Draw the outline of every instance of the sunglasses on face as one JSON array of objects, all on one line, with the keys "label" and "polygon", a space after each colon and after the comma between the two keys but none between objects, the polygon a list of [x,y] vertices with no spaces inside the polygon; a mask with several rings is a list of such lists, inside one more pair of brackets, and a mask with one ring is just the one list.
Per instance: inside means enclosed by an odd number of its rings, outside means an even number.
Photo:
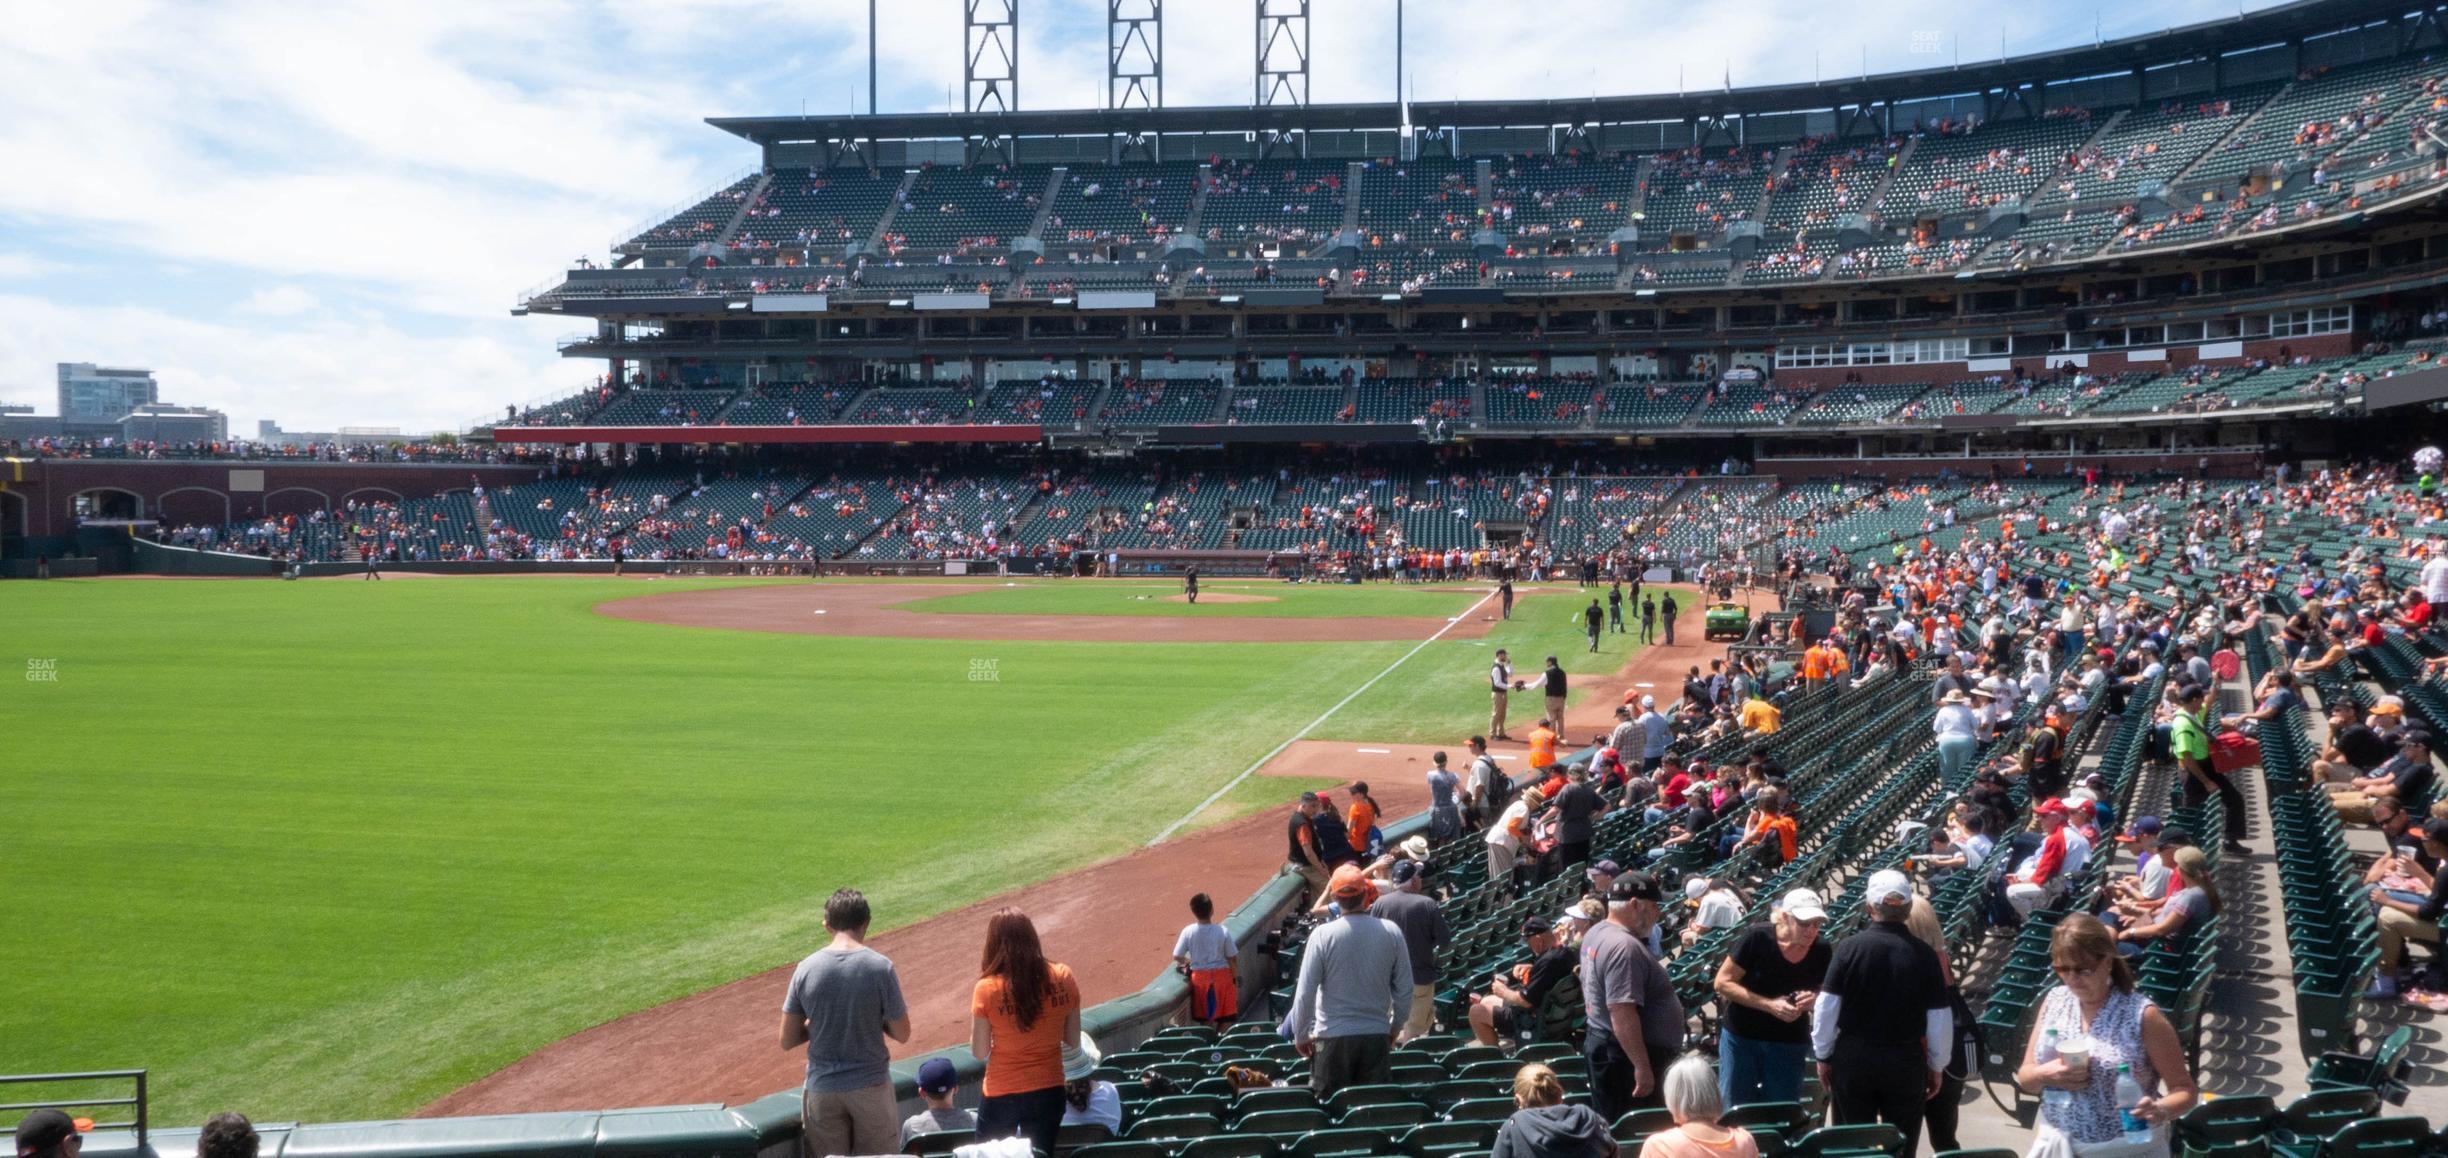
[{"label": "sunglasses on face", "polygon": [[2110,964],[2105,959],[2088,964],[2077,966],[2057,965],[2053,967],[2054,973],[2062,979],[2069,979],[2086,976],[2104,970]]}]

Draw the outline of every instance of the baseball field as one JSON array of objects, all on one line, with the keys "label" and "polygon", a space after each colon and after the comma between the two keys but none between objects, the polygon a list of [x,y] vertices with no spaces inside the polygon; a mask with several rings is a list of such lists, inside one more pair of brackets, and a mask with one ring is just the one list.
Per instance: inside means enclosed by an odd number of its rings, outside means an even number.
[{"label": "baseball field", "polygon": [[[1568,617],[1588,600],[1568,589],[1526,595],[1514,620],[1490,623],[1484,587],[1353,587],[1211,582],[1197,607],[1172,601],[1173,583],[934,581],[921,590],[798,581],[395,578],[387,582],[96,581],[0,584],[0,661],[26,672],[0,692],[0,811],[10,822],[0,862],[14,927],[0,942],[0,1036],[10,1071],[149,1067],[158,1118],[179,1122],[233,1107],[266,1121],[399,1115],[574,1032],[793,960],[817,940],[820,898],[845,883],[866,889],[889,928],[1135,848],[1184,819],[1192,829],[1281,804],[1301,782],[1249,779],[1200,807],[1290,737],[1453,743],[1486,718],[1481,672],[1493,647],[1510,646],[1527,676],[1553,650],[1578,671],[1615,670],[1633,649],[1620,635],[1589,655]],[[776,621],[744,631],[665,614],[606,613],[598,605],[684,607],[697,596],[746,600]],[[897,632],[895,616],[974,623],[966,639]],[[1084,637],[1113,617],[1132,617],[1122,641]],[[1241,629],[1262,642],[1209,641]]]}]

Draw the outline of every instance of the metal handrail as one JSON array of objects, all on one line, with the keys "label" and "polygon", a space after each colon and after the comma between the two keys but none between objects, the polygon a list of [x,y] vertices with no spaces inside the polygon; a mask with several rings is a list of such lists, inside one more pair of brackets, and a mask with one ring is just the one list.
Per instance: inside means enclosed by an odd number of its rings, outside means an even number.
[{"label": "metal handrail", "polygon": [[82,1098],[11,1103],[0,1103],[0,1113],[29,1111],[43,1109],[67,1109],[114,1106],[132,1106],[136,1114],[132,1122],[94,1122],[94,1128],[134,1128],[139,1150],[143,1149],[149,1142],[148,1071],[141,1069],[108,1070],[15,1075],[0,1074],[0,1085],[127,1079],[134,1080],[133,1096],[120,1098]]}]

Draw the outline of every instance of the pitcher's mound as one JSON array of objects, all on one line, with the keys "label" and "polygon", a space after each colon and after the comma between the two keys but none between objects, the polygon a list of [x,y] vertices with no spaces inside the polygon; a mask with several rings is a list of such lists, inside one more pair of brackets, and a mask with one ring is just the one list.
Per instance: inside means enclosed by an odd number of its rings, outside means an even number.
[{"label": "pitcher's mound", "polygon": [[[1201,592],[1200,603],[1249,603],[1280,602],[1278,597],[1259,595],[1219,592]],[[1163,601],[1175,603],[1189,603],[1186,593],[1163,597]]]}]

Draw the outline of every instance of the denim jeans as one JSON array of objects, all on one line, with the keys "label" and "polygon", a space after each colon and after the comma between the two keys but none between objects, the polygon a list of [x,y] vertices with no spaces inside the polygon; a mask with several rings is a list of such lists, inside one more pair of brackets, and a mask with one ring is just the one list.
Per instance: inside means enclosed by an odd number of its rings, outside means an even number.
[{"label": "denim jeans", "polygon": [[1719,1038],[1720,1085],[1726,1107],[1767,1102],[1800,1102],[1807,1043],[1787,1043],[1745,1038],[1721,1028]]},{"label": "denim jeans", "polygon": [[1958,776],[1967,769],[1978,747],[1978,740],[1974,737],[1957,734],[1938,737],[1936,743],[1941,784],[1951,786],[1958,784]]}]

